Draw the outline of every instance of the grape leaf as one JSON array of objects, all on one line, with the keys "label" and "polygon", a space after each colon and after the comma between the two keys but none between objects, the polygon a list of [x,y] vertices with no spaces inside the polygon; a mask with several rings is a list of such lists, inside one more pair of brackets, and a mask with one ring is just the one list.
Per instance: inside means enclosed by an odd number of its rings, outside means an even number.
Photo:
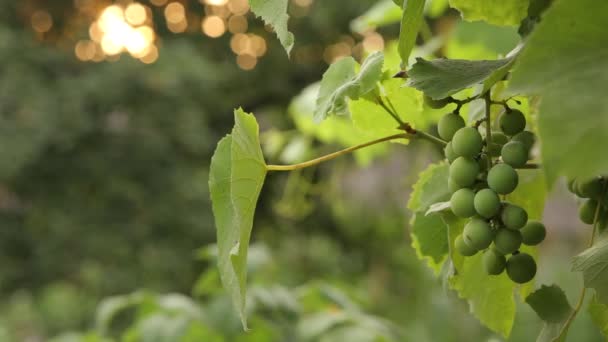
[{"label": "grape leaf", "polygon": [[430,268],[434,270],[436,275],[438,274],[448,253],[448,242],[447,227],[439,215],[431,215],[427,216],[422,212],[416,212],[410,221],[411,229],[412,247],[414,248],[419,259],[426,261]]},{"label": "grape leaf", "polygon": [[351,21],[350,27],[352,31],[362,34],[368,31],[376,29],[380,27],[399,22],[402,16],[402,12],[401,7],[397,6],[390,0],[383,0],[374,4],[373,6],[360,16]]},{"label": "grape leaf", "polygon": [[288,55],[293,47],[295,39],[292,33],[288,31],[288,21],[289,17],[287,13],[288,4],[288,0],[249,0],[250,7],[252,12],[263,19],[265,23],[272,26],[278,38]]},{"label": "grape leaf", "polygon": [[608,2],[588,0],[556,0],[551,7],[544,12],[542,20],[530,35],[513,71],[510,86],[510,93],[536,94],[542,96],[538,118],[539,137],[541,144],[543,168],[546,172],[548,184],[553,184],[559,175],[565,175],[571,178],[585,178],[608,172],[608,158],[595,158],[603,153],[608,130],[608,102],[605,97],[605,86],[608,81],[608,33],[605,27]]},{"label": "grape leaf", "polygon": [[410,196],[407,206],[407,208],[415,212],[425,212],[432,204],[448,200],[450,197],[447,182],[449,170],[449,166],[444,162],[432,164],[419,174],[417,182],[413,186],[413,191]]},{"label": "grape leaf", "polygon": [[526,301],[534,310],[542,320],[551,323],[561,323],[566,321],[573,309],[570,305],[564,292],[559,286],[555,285],[548,286],[543,285],[527,297]]},{"label": "grape leaf", "polygon": [[583,273],[584,283],[585,287],[595,289],[597,298],[602,304],[608,304],[608,238],[604,238],[596,243],[596,244],[573,258],[573,271],[578,271]]},{"label": "grape leaf", "polygon": [[357,65],[355,60],[351,57],[346,57],[332,64],[323,76],[317,100],[317,106],[315,110],[314,117],[315,121],[319,122],[323,120],[330,114],[347,114],[347,98],[356,99],[374,89],[382,74],[382,69],[384,58],[382,52],[375,52],[366,58],[358,73],[354,72]]},{"label": "grape leaf", "polygon": [[608,305],[599,302],[595,295],[588,305],[588,311],[593,322],[600,330],[605,337],[608,337]]},{"label": "grape leaf", "polygon": [[564,324],[567,320],[573,310],[568,301],[564,292],[559,286],[555,285],[548,286],[544,285],[526,298],[526,301],[545,323],[536,342],[545,342],[562,341],[566,339],[567,329],[563,329]]},{"label": "grape leaf", "polygon": [[221,279],[224,286],[230,293],[234,304],[238,311],[244,328],[247,329],[245,312],[246,288],[246,278],[247,270],[246,265],[248,248],[256,203],[266,175],[266,166],[259,142],[257,122],[253,116],[240,109],[235,111],[235,124],[231,134],[225,137],[219,142],[211,161],[209,185],[217,232],[218,248],[218,263]]},{"label": "grape leaf", "polygon": [[417,36],[424,17],[425,0],[408,0],[403,2],[403,10],[399,38],[398,49],[402,62],[402,66],[404,67],[408,65],[409,56],[415,45]]},{"label": "grape leaf", "polygon": [[495,25],[508,26],[517,26],[527,16],[529,0],[449,0],[450,6],[460,11],[464,19],[468,21],[477,21],[482,20]]},{"label": "grape leaf", "polygon": [[432,204],[429,208],[425,213],[427,216],[432,214],[439,213],[451,210],[451,203],[450,201],[446,201],[444,202],[439,202]]},{"label": "grape leaf", "polygon": [[442,99],[469,87],[482,82],[490,77],[498,70],[504,67],[510,63],[513,57],[495,60],[471,60],[449,59],[439,59],[428,61],[422,58],[417,58],[417,61],[408,72],[409,79],[407,85],[415,88],[423,92],[434,99]]},{"label": "grape leaf", "polygon": [[431,268],[438,273],[448,252],[447,228],[440,216],[436,215],[425,216],[425,212],[433,203],[444,201],[449,198],[449,192],[447,189],[448,165],[444,162],[436,164],[432,164],[419,174],[418,180],[414,186],[408,202],[408,208],[415,212],[410,222],[412,229],[411,234],[413,247],[416,251],[418,257],[422,260],[426,260]]}]

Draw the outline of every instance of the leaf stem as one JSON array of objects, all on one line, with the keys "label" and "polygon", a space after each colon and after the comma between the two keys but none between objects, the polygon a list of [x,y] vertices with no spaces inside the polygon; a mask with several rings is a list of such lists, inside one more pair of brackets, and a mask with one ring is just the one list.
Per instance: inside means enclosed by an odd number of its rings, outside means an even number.
[{"label": "leaf stem", "polygon": [[[382,97],[378,96],[377,101],[390,116],[398,123],[400,127],[406,125],[406,123],[399,117],[394,108],[389,108],[385,103]],[[392,106],[391,102],[388,103]]]},{"label": "leaf stem", "polygon": [[[560,336],[567,332],[569,327],[577,315],[583,305],[586,294],[586,286],[583,284],[576,307],[573,310],[560,331]],[[599,216],[601,209],[601,203],[598,202],[594,215],[593,228],[589,242],[587,248],[591,248],[593,246],[598,230],[599,220]],[[603,186],[602,195],[601,199],[605,197],[608,187],[608,182]]]},{"label": "leaf stem", "polygon": [[326,161],[328,161],[346,154],[350,153],[359,149],[387,141],[398,139],[406,138],[410,138],[413,136],[406,133],[402,133],[385,137],[361,144],[350,147],[327,155],[301,163],[289,165],[267,165],[266,167],[267,171],[291,171],[300,169],[316,165]]},{"label": "leaf stem", "polygon": [[[491,109],[490,107],[492,102],[490,93],[489,91],[484,94],[485,106],[486,133],[486,147],[489,153],[491,146],[492,139],[491,132]],[[492,167],[492,159],[488,152],[487,163],[488,169],[489,171]]]}]

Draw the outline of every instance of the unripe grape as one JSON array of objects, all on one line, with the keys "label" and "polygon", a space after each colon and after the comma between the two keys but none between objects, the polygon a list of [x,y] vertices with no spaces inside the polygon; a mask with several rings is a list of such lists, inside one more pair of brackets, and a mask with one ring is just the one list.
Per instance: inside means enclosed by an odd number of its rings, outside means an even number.
[{"label": "unripe grape", "polygon": [[492,156],[495,157],[500,156],[503,145],[502,145],[492,142],[489,147],[488,149],[488,153]]},{"label": "unripe grape", "polygon": [[519,254],[512,255],[507,261],[506,267],[507,273],[510,279],[516,283],[522,284],[527,282],[533,279],[536,273],[536,264],[533,258],[529,254],[523,253],[517,253]]},{"label": "unripe grape", "polygon": [[496,131],[492,131],[491,134],[491,138],[492,142],[502,146],[503,145],[509,142],[509,138],[504,134],[502,132]]},{"label": "unripe grape", "polygon": [[523,143],[516,141],[511,141],[503,146],[501,152],[501,156],[503,161],[513,167],[516,168],[524,166],[528,160],[529,156],[528,150],[526,148]]},{"label": "unripe grape", "polygon": [[597,198],[601,195],[602,191],[602,182],[601,178],[595,177],[594,178],[577,182],[577,186],[576,190],[579,197],[586,198]]},{"label": "unripe grape", "polygon": [[510,165],[504,164],[497,164],[489,171],[487,179],[489,187],[493,190],[499,194],[508,194],[512,192],[517,187],[518,183],[518,175],[516,171]]},{"label": "unripe grape", "polygon": [[458,156],[453,150],[451,142],[448,142],[444,149],[444,152],[445,156],[449,163],[452,163]]},{"label": "unripe grape", "polygon": [[522,112],[516,109],[511,109],[502,114],[499,119],[499,125],[503,133],[509,136],[515,135],[521,132],[525,129],[526,123],[525,117]]},{"label": "unripe grape", "polygon": [[504,270],[506,266],[506,259],[504,255],[498,252],[491,248],[486,250],[482,256],[483,260],[483,264],[486,271],[489,275],[497,275],[501,274]]},{"label": "unripe grape", "polygon": [[476,156],[481,152],[483,145],[482,137],[476,129],[472,127],[464,127],[459,130],[453,135],[452,142],[452,147],[455,153],[460,156],[472,158]]},{"label": "unripe grape", "polygon": [[505,227],[509,229],[516,230],[520,229],[527,223],[528,217],[527,212],[522,208],[518,206],[511,204],[506,204],[503,208],[501,214],[501,220]]},{"label": "unripe grape", "polygon": [[442,99],[437,100],[432,98],[432,97],[425,95],[424,94],[423,99],[425,104],[429,107],[435,109],[439,109],[444,107],[451,102],[449,97]]},{"label": "unripe grape", "polygon": [[578,186],[578,183],[576,178],[568,180],[567,185],[568,190],[572,193],[575,194],[579,191],[577,190]]},{"label": "unripe grape", "polygon": [[471,256],[477,253],[477,250],[467,244],[466,243],[463,238],[462,235],[460,235],[456,237],[454,244],[455,248],[459,254],[463,255],[464,256]]},{"label": "unripe grape", "polygon": [[534,144],[536,140],[535,134],[529,131],[522,131],[512,137],[511,141],[517,141],[523,143],[526,148],[527,151],[530,151]]},{"label": "unripe grape", "polygon": [[499,212],[501,205],[500,199],[498,195],[491,189],[483,189],[478,192],[475,196],[474,201],[474,208],[477,213],[481,216],[485,218],[490,218],[494,216]]},{"label": "unripe grape", "polygon": [[478,162],[474,160],[469,158],[459,157],[449,166],[449,177],[455,182],[462,187],[468,187],[474,184],[476,179],[479,172],[479,167]]},{"label": "unripe grape", "polygon": [[531,246],[536,245],[543,241],[546,235],[546,231],[545,227],[541,222],[537,221],[529,221],[524,227],[520,229],[523,244]]},{"label": "unripe grape", "polygon": [[596,200],[592,199],[587,199],[579,208],[579,217],[582,222],[586,224],[593,224],[598,203]]},{"label": "unripe grape", "polygon": [[458,217],[467,218],[475,215],[475,211],[474,204],[475,193],[470,189],[466,188],[462,188],[453,193],[450,200],[450,206],[453,213]]},{"label": "unripe grape", "polygon": [[522,241],[522,236],[520,232],[516,230],[504,229],[499,229],[494,239],[494,245],[497,251],[503,254],[510,254],[518,250],[521,245]]},{"label": "unripe grape", "polygon": [[443,139],[447,141],[451,141],[455,133],[459,130],[465,126],[465,121],[459,114],[450,113],[445,115],[439,120],[438,125],[438,130],[439,136]]},{"label": "unripe grape", "polygon": [[473,218],[465,225],[463,233],[463,239],[466,243],[468,245],[478,250],[486,249],[491,243],[494,237],[494,235],[489,224],[485,221],[478,218]]},{"label": "unripe grape", "polygon": [[463,187],[459,185],[459,184],[455,182],[450,178],[448,176],[448,189],[451,193],[455,193],[458,190],[463,188]]}]

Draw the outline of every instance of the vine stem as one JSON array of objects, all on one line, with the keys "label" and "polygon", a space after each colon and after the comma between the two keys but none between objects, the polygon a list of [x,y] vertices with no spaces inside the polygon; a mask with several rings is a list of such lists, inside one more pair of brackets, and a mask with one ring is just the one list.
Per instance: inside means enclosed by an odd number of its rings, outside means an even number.
[{"label": "vine stem", "polygon": [[[491,131],[491,107],[490,107],[492,102],[490,93],[489,91],[484,94],[485,106],[486,133],[486,145],[487,151],[490,151],[491,144],[492,140]],[[492,167],[492,159],[488,154],[487,162],[489,171]]]},{"label": "vine stem", "polygon": [[[566,332],[573,321],[582,307],[586,294],[586,288],[584,283],[579,296],[577,304],[568,318],[560,331],[560,337]],[[601,209],[601,204],[599,201],[595,211],[592,232],[587,248],[591,248],[593,246],[598,229],[599,221],[599,216]],[[602,198],[605,196],[608,188],[608,183],[605,183],[602,192]]]},{"label": "vine stem", "polygon": [[328,161],[341,156],[369,146],[388,141],[398,139],[407,138],[411,138],[412,134],[402,133],[385,137],[378,139],[365,143],[347,148],[324,156],[304,162],[296,164],[288,165],[267,165],[266,167],[267,171],[291,171],[300,169],[316,165],[326,161]]}]

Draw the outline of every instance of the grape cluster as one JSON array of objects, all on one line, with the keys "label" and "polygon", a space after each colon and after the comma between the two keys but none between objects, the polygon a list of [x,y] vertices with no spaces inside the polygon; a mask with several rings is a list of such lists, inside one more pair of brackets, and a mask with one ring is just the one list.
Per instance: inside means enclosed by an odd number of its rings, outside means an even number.
[{"label": "grape cluster", "polygon": [[516,189],[519,179],[515,169],[524,166],[528,161],[531,149],[535,141],[534,134],[525,130],[526,122],[523,112],[513,109],[508,109],[499,118],[500,131],[492,132],[489,145],[476,127],[466,127],[464,120],[458,113],[449,113],[442,117],[438,125],[438,132],[442,139],[449,141],[444,151],[450,164],[448,186],[452,194],[450,201],[451,210],[457,217],[469,219],[462,234],[455,239],[455,248],[462,256],[471,256],[482,250],[485,271],[491,275],[498,275],[505,271],[511,280],[517,283],[526,283],[536,275],[536,264],[531,255],[519,251],[520,245],[536,245],[545,239],[546,231],[544,225],[537,221],[528,221],[527,211],[514,204],[502,201],[498,195],[507,195]]},{"label": "grape cluster", "polygon": [[579,209],[579,217],[582,222],[590,225],[594,223],[596,211],[599,204],[600,208],[598,215],[599,226],[603,229],[608,224],[608,198],[605,194],[605,187],[608,186],[608,179],[605,177],[600,176],[589,179],[573,179],[568,181],[568,190],[580,198],[584,199],[581,203]]}]

